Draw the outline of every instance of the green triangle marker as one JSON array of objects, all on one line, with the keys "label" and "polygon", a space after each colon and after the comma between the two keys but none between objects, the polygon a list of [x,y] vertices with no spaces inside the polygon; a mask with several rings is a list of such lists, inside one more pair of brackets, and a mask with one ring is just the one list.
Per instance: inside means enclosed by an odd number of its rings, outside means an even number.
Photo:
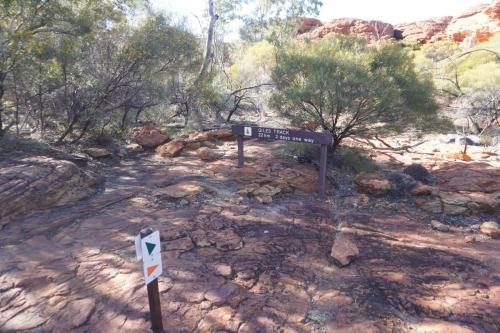
[{"label": "green triangle marker", "polygon": [[156,246],[156,244],[146,242],[146,246],[149,254],[150,256]]}]

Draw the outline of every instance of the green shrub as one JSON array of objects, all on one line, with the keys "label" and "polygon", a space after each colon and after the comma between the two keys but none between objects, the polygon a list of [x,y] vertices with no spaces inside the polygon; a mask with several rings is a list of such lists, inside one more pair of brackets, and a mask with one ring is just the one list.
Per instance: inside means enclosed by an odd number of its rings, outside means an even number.
[{"label": "green shrub", "polygon": [[367,156],[363,150],[350,147],[342,147],[338,150],[338,154],[334,157],[333,162],[334,166],[337,167],[354,170],[356,173],[363,172],[367,172],[377,170],[377,166],[374,160]]},{"label": "green shrub", "polygon": [[480,144],[484,146],[489,146],[493,145],[493,141],[494,141],[492,137],[488,135],[482,135],[480,138]]},{"label": "green shrub", "polygon": [[413,60],[408,51],[396,45],[388,44],[375,48],[368,48],[363,40],[354,37],[338,35],[324,38],[318,42],[296,42],[277,52],[277,63],[272,75],[277,89],[270,103],[296,126],[306,123],[318,123],[321,128],[330,132],[333,138],[333,151],[343,139],[355,134],[360,136],[396,132],[400,132],[406,129],[425,129],[437,119],[437,106],[434,100],[432,83],[418,76],[414,67]]},{"label": "green shrub", "polygon": [[300,161],[310,161],[319,159],[320,154],[319,147],[320,146],[304,143],[285,143],[283,150],[283,154],[286,157],[292,157],[297,159]]}]

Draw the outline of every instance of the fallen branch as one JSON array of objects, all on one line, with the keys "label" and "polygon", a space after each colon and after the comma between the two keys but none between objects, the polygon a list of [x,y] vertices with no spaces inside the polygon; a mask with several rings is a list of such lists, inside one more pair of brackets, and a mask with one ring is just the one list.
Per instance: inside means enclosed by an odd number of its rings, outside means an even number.
[{"label": "fallen branch", "polygon": [[426,142],[426,140],[418,142],[418,143],[411,145],[406,145],[398,147],[393,147],[381,139],[377,137],[374,138],[378,140],[378,141],[382,143],[385,147],[380,147],[376,145],[368,139],[364,139],[364,140],[352,137],[352,139],[358,142],[370,145],[373,148],[378,150],[387,151],[399,151],[403,150],[407,151],[420,145],[421,145]]}]

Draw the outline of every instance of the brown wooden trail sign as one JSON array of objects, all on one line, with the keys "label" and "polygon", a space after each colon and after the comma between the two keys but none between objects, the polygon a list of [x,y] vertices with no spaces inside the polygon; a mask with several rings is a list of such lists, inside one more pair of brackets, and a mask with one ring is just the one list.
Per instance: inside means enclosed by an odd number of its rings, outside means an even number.
[{"label": "brown wooden trail sign", "polygon": [[238,167],[244,167],[244,155],[243,146],[244,138],[258,138],[303,143],[317,144],[321,145],[320,150],[320,161],[319,184],[318,192],[321,197],[323,197],[325,192],[326,178],[327,146],[332,143],[332,136],[327,132],[320,133],[304,130],[290,129],[270,128],[253,126],[237,125],[232,125],[232,132],[237,136],[238,152]]}]

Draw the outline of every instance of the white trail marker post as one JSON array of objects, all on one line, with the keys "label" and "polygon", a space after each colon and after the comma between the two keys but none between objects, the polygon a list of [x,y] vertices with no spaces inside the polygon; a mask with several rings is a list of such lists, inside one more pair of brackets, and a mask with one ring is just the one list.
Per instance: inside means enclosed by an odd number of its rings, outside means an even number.
[{"label": "white trail marker post", "polygon": [[136,236],[135,240],[137,260],[143,259],[143,270],[145,282],[147,286],[149,304],[151,319],[152,329],[154,333],[158,333],[163,332],[163,328],[159,290],[158,283],[158,278],[162,273],[161,248],[159,231],[149,227],[141,230],[139,235]]}]

